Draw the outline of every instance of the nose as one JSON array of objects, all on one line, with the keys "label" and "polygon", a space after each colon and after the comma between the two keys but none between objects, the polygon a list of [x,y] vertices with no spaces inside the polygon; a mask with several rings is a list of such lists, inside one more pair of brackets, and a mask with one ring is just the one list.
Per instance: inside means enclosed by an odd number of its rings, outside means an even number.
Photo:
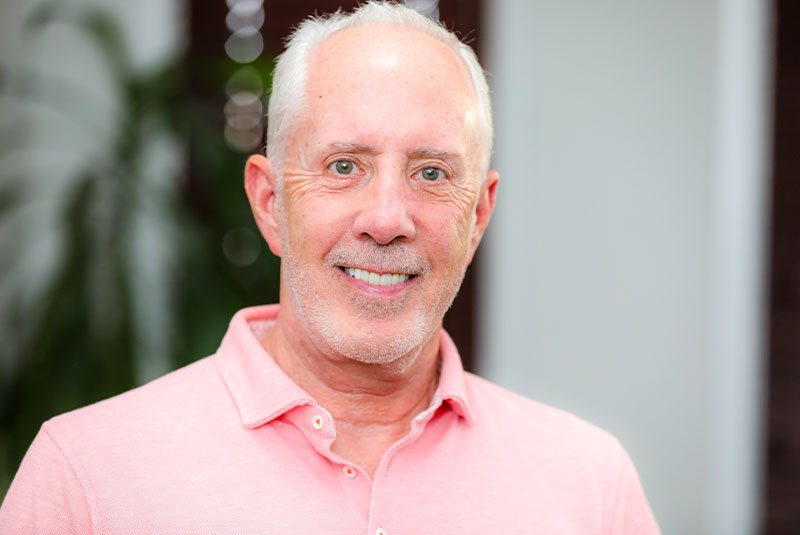
[{"label": "nose", "polygon": [[396,241],[412,240],[415,236],[416,228],[411,212],[410,195],[409,186],[402,172],[386,170],[378,173],[362,191],[359,200],[361,205],[354,223],[354,231],[360,236],[369,237],[382,246]]}]

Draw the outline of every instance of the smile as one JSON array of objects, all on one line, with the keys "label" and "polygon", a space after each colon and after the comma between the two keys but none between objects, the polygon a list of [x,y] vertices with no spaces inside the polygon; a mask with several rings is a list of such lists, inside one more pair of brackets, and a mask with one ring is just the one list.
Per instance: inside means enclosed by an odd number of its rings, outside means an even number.
[{"label": "smile", "polygon": [[390,286],[400,284],[408,280],[413,275],[396,273],[387,273],[381,274],[357,268],[345,267],[340,268],[347,274],[353,278],[376,286]]}]

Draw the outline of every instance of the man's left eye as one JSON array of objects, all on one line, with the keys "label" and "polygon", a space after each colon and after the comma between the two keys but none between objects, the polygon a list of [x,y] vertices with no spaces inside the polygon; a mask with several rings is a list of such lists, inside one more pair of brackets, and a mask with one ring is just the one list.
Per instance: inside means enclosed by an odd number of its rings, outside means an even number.
[{"label": "man's left eye", "polygon": [[445,173],[441,169],[434,167],[426,167],[417,173],[419,177],[427,181],[435,181],[445,177]]},{"label": "man's left eye", "polygon": [[352,175],[359,171],[359,167],[354,162],[350,160],[342,159],[343,160],[338,160],[329,165],[328,167],[335,172],[340,175],[347,176]]}]

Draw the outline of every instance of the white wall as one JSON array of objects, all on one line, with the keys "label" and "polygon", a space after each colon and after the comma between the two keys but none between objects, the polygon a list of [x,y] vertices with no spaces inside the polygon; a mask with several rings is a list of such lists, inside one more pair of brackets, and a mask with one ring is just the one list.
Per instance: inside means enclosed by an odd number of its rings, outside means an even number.
[{"label": "white wall", "polygon": [[642,2],[637,0],[586,2],[496,0],[487,4],[487,49],[497,128],[494,164],[501,176],[497,207],[482,253],[480,373],[508,388],[571,411],[615,433],[635,460],[656,517],[665,533],[753,533],[758,520],[761,296],[761,261],[764,182],[767,11],[759,0]]}]

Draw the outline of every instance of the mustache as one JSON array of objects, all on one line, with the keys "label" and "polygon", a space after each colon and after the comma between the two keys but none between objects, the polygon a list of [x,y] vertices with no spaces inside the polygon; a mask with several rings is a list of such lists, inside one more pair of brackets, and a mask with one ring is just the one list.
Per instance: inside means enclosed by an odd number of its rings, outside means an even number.
[{"label": "mustache", "polygon": [[325,255],[325,264],[336,267],[356,267],[385,272],[401,273],[413,275],[420,275],[428,273],[431,269],[430,263],[407,245],[392,243],[385,245],[364,242],[359,244],[344,244],[336,246]]}]

